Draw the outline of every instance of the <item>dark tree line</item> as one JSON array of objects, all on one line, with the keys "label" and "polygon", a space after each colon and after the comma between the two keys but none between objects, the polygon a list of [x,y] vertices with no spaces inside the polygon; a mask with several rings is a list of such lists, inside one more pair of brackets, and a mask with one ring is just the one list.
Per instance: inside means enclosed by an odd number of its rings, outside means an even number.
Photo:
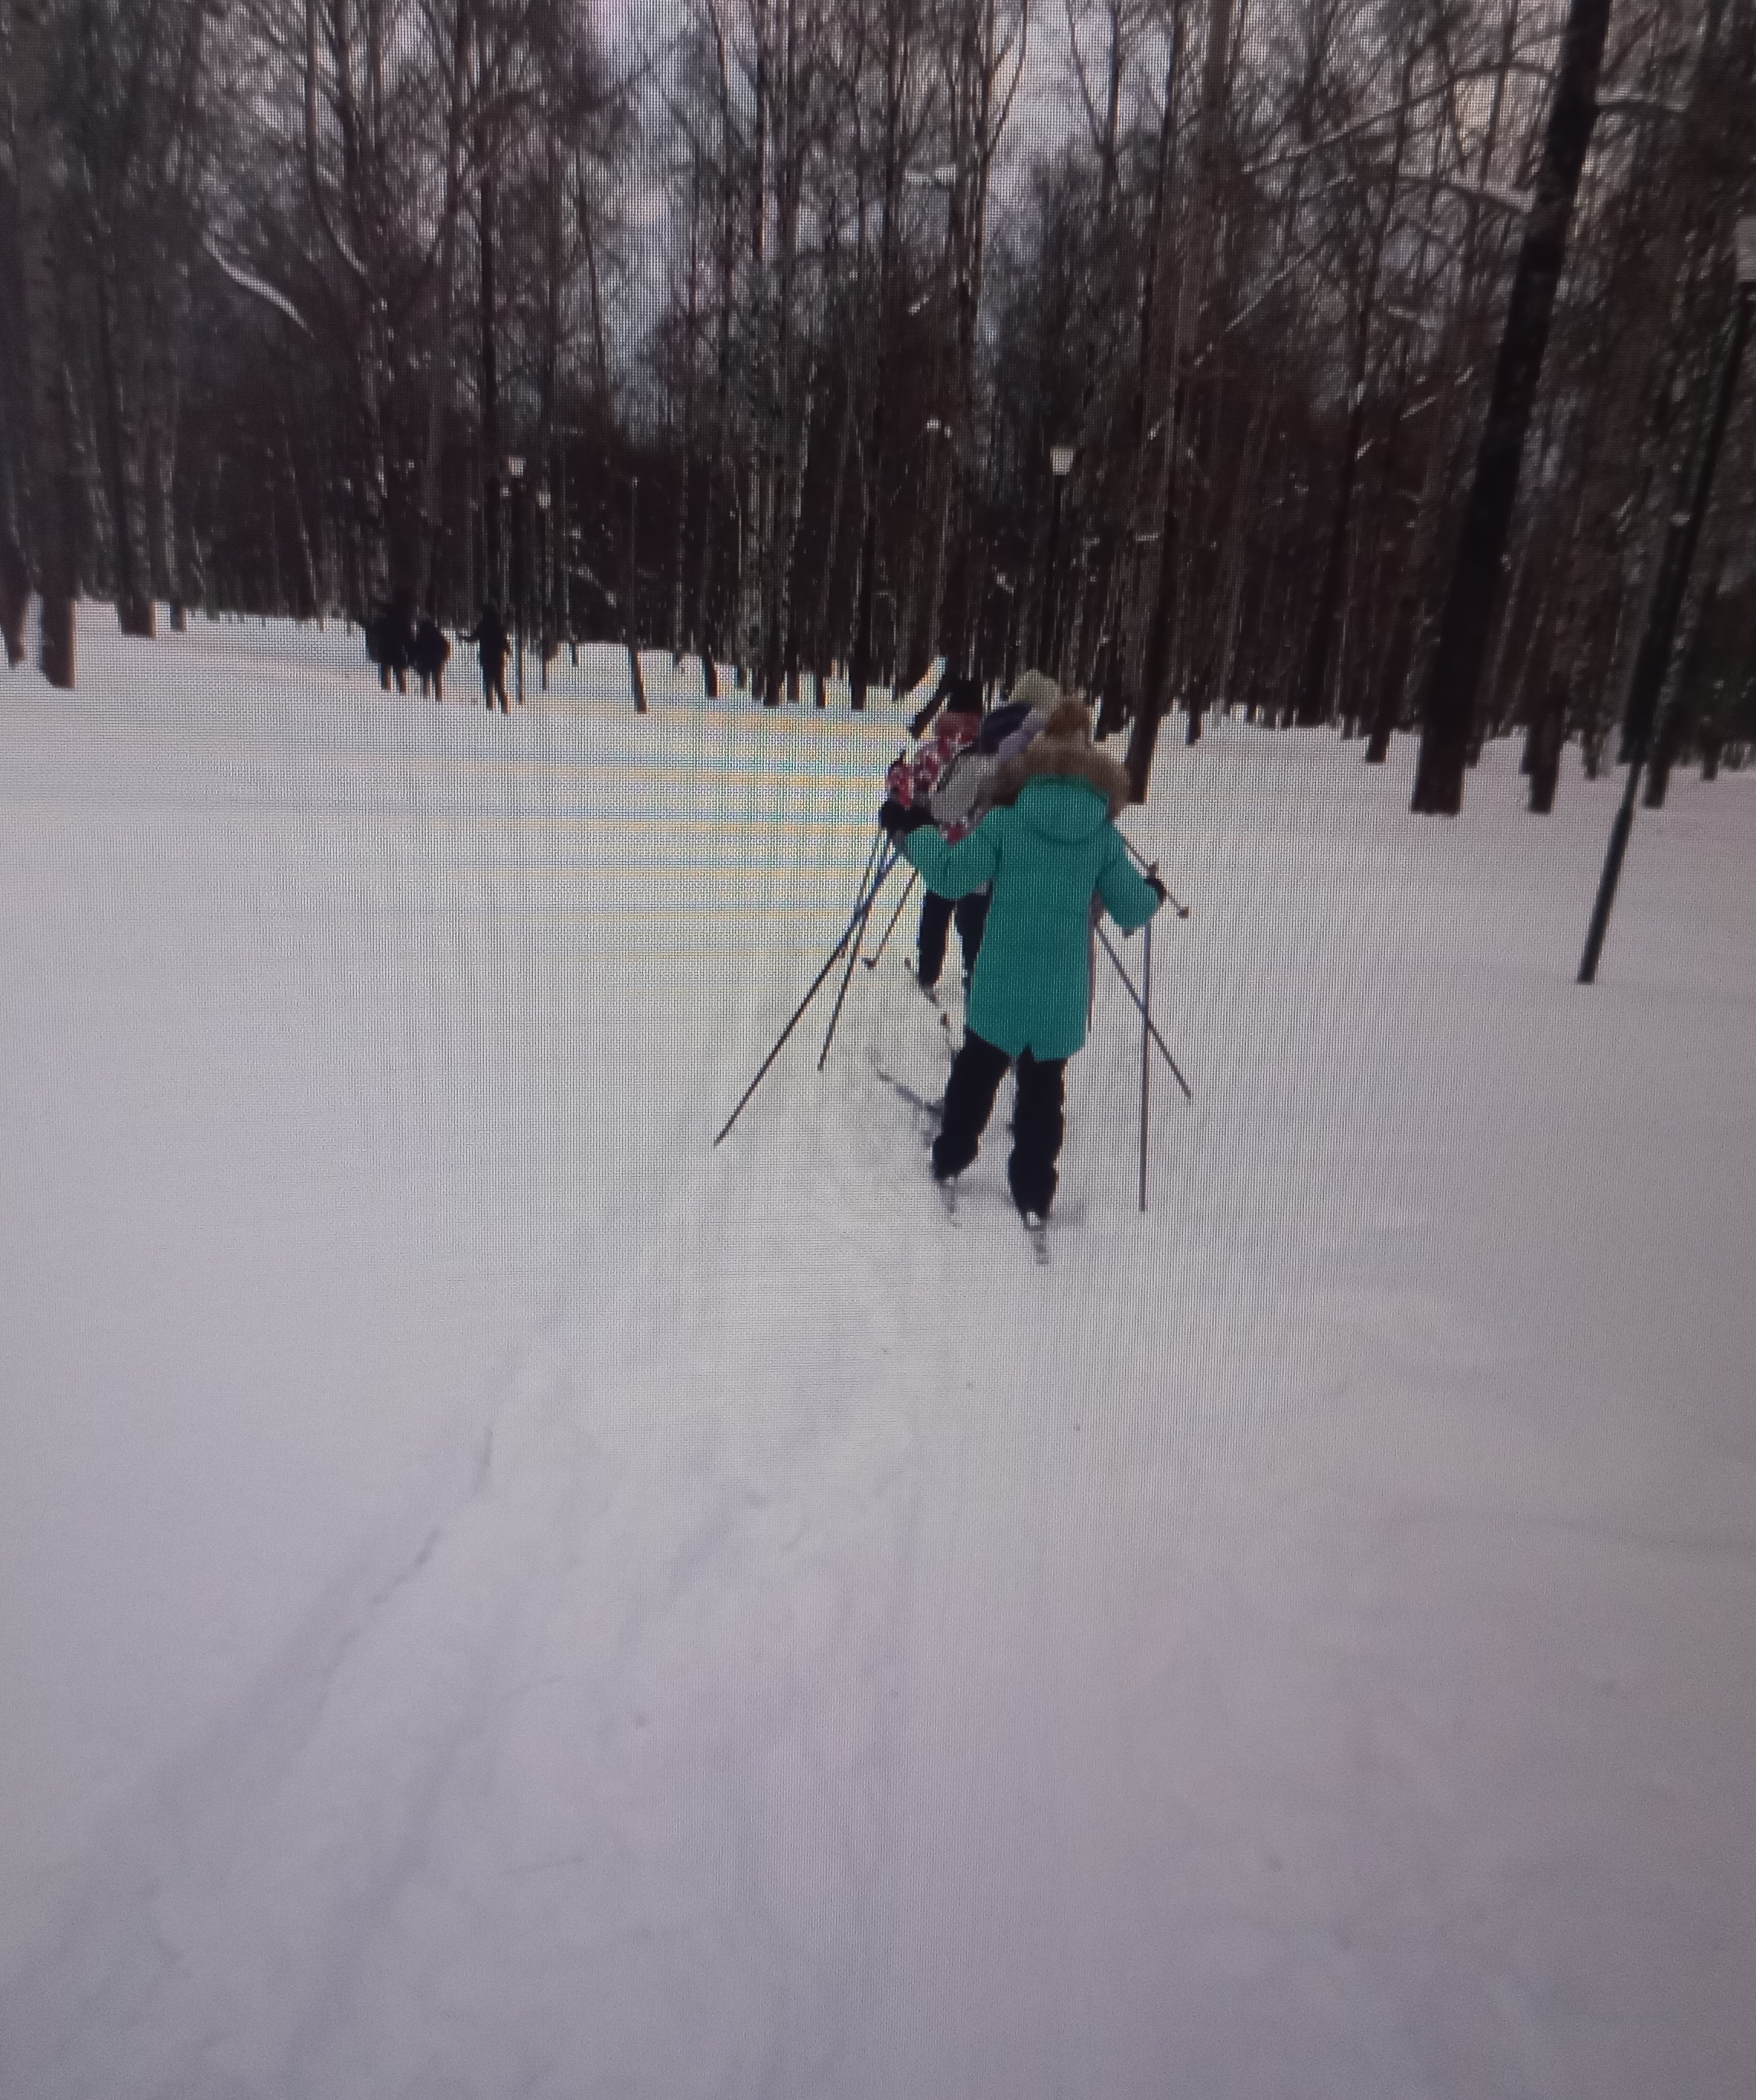
[{"label": "dark tree line", "polygon": [[[1756,0],[686,0],[661,48],[611,46],[575,0],[0,0],[7,64],[0,254],[0,615],[18,661],[29,589],[40,593],[42,668],[71,684],[77,595],[110,598],[125,633],[150,638],[161,607],[354,617],[396,592],[458,623],[497,597],[545,649],[605,638],[669,650],[772,708],[913,688],[938,660],[997,682],[1031,661],[1092,695],[1143,789],[1164,721],[1193,741],[1216,708],[1285,727],[1332,726],[1381,762],[1396,730],[1424,726],[1422,807],[1454,807],[1485,738],[1520,730],[1534,809],[1548,809],[1569,740],[1593,773],[1610,762],[1668,517],[1693,454],[1733,303],[1731,228],[1755,204]],[[1736,416],[1659,726],[1649,796],[1686,754],[1737,762],[1755,736],[1752,413]]]}]

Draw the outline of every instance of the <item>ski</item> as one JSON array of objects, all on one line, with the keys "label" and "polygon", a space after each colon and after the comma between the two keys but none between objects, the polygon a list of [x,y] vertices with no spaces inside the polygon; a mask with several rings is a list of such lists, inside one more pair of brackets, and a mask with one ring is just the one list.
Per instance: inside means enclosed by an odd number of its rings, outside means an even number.
[{"label": "ski", "polygon": [[943,1097],[930,1101],[905,1083],[879,1067],[875,1066],[876,1076],[918,1114],[936,1123],[942,1118],[944,1105]]},{"label": "ski", "polygon": [[[913,1110],[920,1123],[935,1127],[942,1120],[944,1099],[931,1101],[878,1064],[875,1058],[872,1067],[876,1077]],[[1048,1267],[1050,1260],[1049,1220],[1038,1213],[1017,1211],[1038,1266]],[[960,1225],[956,1180],[941,1181],[935,1177],[934,1186],[948,1223]],[[1057,1214],[1057,1225],[1076,1224],[1083,1214],[1083,1204],[1076,1199],[1062,1206]],[[930,1142],[928,1148],[930,1170]]]}]

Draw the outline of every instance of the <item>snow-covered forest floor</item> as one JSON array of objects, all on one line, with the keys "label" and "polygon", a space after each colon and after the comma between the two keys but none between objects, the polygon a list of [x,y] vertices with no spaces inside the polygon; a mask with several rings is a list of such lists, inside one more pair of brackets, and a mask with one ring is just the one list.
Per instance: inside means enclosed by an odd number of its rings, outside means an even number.
[{"label": "snow-covered forest floor", "polygon": [[127,645],[86,609],[78,693],[0,680],[0,2087],[11,2100],[1307,2100],[1732,2095],[1756,2089],[1756,778],[1683,779],[1637,827],[1598,987],[1572,982],[1618,783],[1565,776],[1553,819],[1524,814],[1514,744],[1489,749],[1455,823],[1408,817],[1410,743],[1375,773],[1333,737],[1217,724],[1194,751],[1167,740],[1151,804],[1124,822],[1193,910],[1156,933],[1157,1007],[1196,1101],[1154,1074],[1151,1211],[1136,1208],[1139,1030],[1105,965],[1091,1045],[1072,1065],[1062,1209],[1042,1269],[1004,1200],[1004,1105],[952,1225],[926,1180],[915,1092],[940,1090],[945,1038],[901,968],[911,914],[876,975],[858,970],[827,1073],[814,1073],[826,999],[718,1151],[709,1142],[844,923],[900,718],[706,705],[648,658],[655,711],[637,721],[610,650],[509,720],[470,707],[380,694],[352,637],[230,624]]}]

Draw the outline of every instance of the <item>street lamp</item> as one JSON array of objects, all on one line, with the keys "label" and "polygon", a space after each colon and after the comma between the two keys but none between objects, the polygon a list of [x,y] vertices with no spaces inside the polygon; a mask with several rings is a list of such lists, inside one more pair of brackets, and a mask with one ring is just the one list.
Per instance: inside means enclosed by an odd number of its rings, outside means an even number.
[{"label": "street lamp", "polygon": [[1069,443],[1052,444],[1049,457],[1054,486],[1054,496],[1050,536],[1038,624],[1036,656],[1039,667],[1047,669],[1053,651],[1058,552],[1065,488],[1074,461],[1075,448]]},{"label": "street lamp", "polygon": [[1714,410],[1688,501],[1674,505],[1649,606],[1648,620],[1631,677],[1625,719],[1628,770],[1624,796],[1615,818],[1577,982],[1594,982],[1632,823],[1635,800],[1670,664],[1674,639],[1756,306],[1756,216],[1741,218],[1736,227],[1735,259],[1737,288],[1734,315]]}]

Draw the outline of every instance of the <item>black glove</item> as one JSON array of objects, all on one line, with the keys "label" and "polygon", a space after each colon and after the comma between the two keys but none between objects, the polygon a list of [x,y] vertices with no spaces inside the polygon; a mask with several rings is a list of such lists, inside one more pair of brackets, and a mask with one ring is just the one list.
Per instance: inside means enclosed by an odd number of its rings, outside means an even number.
[{"label": "black glove", "polygon": [[1155,872],[1148,872],[1144,878],[1149,888],[1154,892],[1162,907],[1168,900],[1168,893],[1166,886]]},{"label": "black glove", "polygon": [[934,821],[929,811],[923,808],[907,808],[893,799],[888,799],[880,809],[878,822],[892,840],[897,840],[924,827],[932,825]]}]

